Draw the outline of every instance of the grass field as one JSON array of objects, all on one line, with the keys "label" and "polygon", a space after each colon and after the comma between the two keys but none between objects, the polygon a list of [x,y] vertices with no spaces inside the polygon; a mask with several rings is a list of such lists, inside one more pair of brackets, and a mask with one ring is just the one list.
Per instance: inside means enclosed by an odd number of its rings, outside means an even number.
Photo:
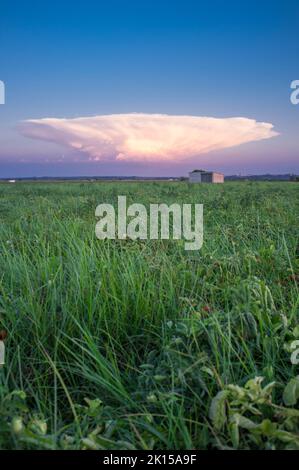
[{"label": "grass field", "polygon": [[[222,185],[189,185],[183,182],[101,183],[22,183],[0,185],[0,327],[8,332],[6,343],[6,365],[0,369],[0,448],[13,449],[208,449],[221,448],[264,449],[299,448],[299,393],[298,366],[291,362],[291,343],[299,337],[298,316],[298,199],[299,186],[295,183],[228,183]],[[126,195],[129,203],[204,203],[204,245],[199,252],[184,251],[183,241],[161,241],[98,240],[95,236],[95,207],[102,202],[117,204],[117,195]]]}]

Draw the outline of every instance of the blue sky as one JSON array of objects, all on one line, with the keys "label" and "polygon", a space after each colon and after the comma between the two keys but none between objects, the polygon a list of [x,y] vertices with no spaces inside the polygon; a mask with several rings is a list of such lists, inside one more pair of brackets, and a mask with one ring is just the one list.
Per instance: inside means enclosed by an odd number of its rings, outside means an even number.
[{"label": "blue sky", "polygon": [[[299,172],[299,144],[298,139],[299,107],[290,103],[290,82],[299,78],[299,53],[298,30],[299,2],[291,0],[281,1],[162,1],[58,1],[44,2],[28,0],[1,3],[0,20],[0,79],[6,84],[6,104],[0,106],[0,177],[21,176],[100,174],[110,175],[133,174],[156,175],[186,174],[191,165],[221,170],[227,173]],[[33,139],[23,136],[17,128],[19,122],[27,119],[88,117],[97,115],[124,114],[137,113],[201,116],[224,118],[241,116],[261,122],[272,123],[279,136],[264,140],[250,142],[237,147],[220,149],[182,161],[119,161],[115,160],[95,161],[75,150],[54,142]]]}]

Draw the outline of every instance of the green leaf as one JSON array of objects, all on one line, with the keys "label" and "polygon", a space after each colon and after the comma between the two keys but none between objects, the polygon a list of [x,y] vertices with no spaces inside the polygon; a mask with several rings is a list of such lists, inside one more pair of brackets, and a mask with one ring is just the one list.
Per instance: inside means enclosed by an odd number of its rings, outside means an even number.
[{"label": "green leaf", "polygon": [[299,440],[298,435],[288,432],[284,430],[277,430],[275,433],[275,437],[281,441],[283,442],[296,444],[297,449],[299,446]]},{"label": "green leaf", "polygon": [[263,435],[271,437],[272,436],[276,433],[277,428],[277,424],[272,422],[270,419],[264,419],[257,428],[263,433]]},{"label": "green leaf", "polygon": [[239,445],[239,428],[237,423],[235,422],[231,422],[229,425],[230,434],[232,443],[233,443],[233,447],[236,449],[238,449]]},{"label": "green leaf", "polygon": [[290,406],[295,405],[297,402],[299,398],[299,376],[296,377],[291,379],[287,385],[286,386],[283,393],[283,400],[285,404],[285,405]]},{"label": "green leaf", "polygon": [[225,390],[218,392],[216,396],[213,399],[211,403],[209,412],[209,416],[214,426],[217,430],[221,430],[224,425],[225,424],[227,419],[226,414],[226,400],[229,395],[229,391],[228,390]]},{"label": "green leaf", "polygon": [[238,413],[236,413],[232,416],[231,420],[237,424],[240,427],[248,430],[253,429],[257,427],[256,423],[255,423],[251,420],[245,417]]}]

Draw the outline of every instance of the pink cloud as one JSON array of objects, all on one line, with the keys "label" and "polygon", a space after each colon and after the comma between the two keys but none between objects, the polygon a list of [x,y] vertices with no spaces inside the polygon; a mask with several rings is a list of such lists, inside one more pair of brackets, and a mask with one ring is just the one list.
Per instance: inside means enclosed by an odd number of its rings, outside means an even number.
[{"label": "pink cloud", "polygon": [[219,118],[195,116],[182,116],[158,114],[131,113],[67,119],[46,118],[25,120],[19,127],[20,131],[23,135],[36,139],[49,141],[80,152],[86,156],[87,160],[94,161],[176,162],[180,163],[193,157],[213,151],[237,146],[246,143],[271,138],[277,135],[271,123],[259,122],[253,119],[240,117],[232,118]]}]

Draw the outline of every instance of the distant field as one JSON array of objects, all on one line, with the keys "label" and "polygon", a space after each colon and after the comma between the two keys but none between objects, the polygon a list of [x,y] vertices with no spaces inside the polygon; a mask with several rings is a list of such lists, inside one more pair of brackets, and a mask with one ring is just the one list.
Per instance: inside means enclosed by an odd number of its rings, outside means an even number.
[{"label": "distant field", "polygon": [[[226,183],[222,185],[190,185],[184,182],[148,182],[36,183],[0,184],[0,328],[8,331],[6,365],[0,369],[0,447],[12,449],[43,448],[58,449],[208,449],[221,448],[264,449],[299,448],[299,392],[298,365],[291,363],[291,343],[299,337],[298,317],[299,312],[298,183]],[[117,205],[117,195],[126,195],[129,203],[204,203],[204,245],[199,252],[184,251],[183,241],[99,241],[95,236],[95,208],[99,203],[108,202]]]}]

